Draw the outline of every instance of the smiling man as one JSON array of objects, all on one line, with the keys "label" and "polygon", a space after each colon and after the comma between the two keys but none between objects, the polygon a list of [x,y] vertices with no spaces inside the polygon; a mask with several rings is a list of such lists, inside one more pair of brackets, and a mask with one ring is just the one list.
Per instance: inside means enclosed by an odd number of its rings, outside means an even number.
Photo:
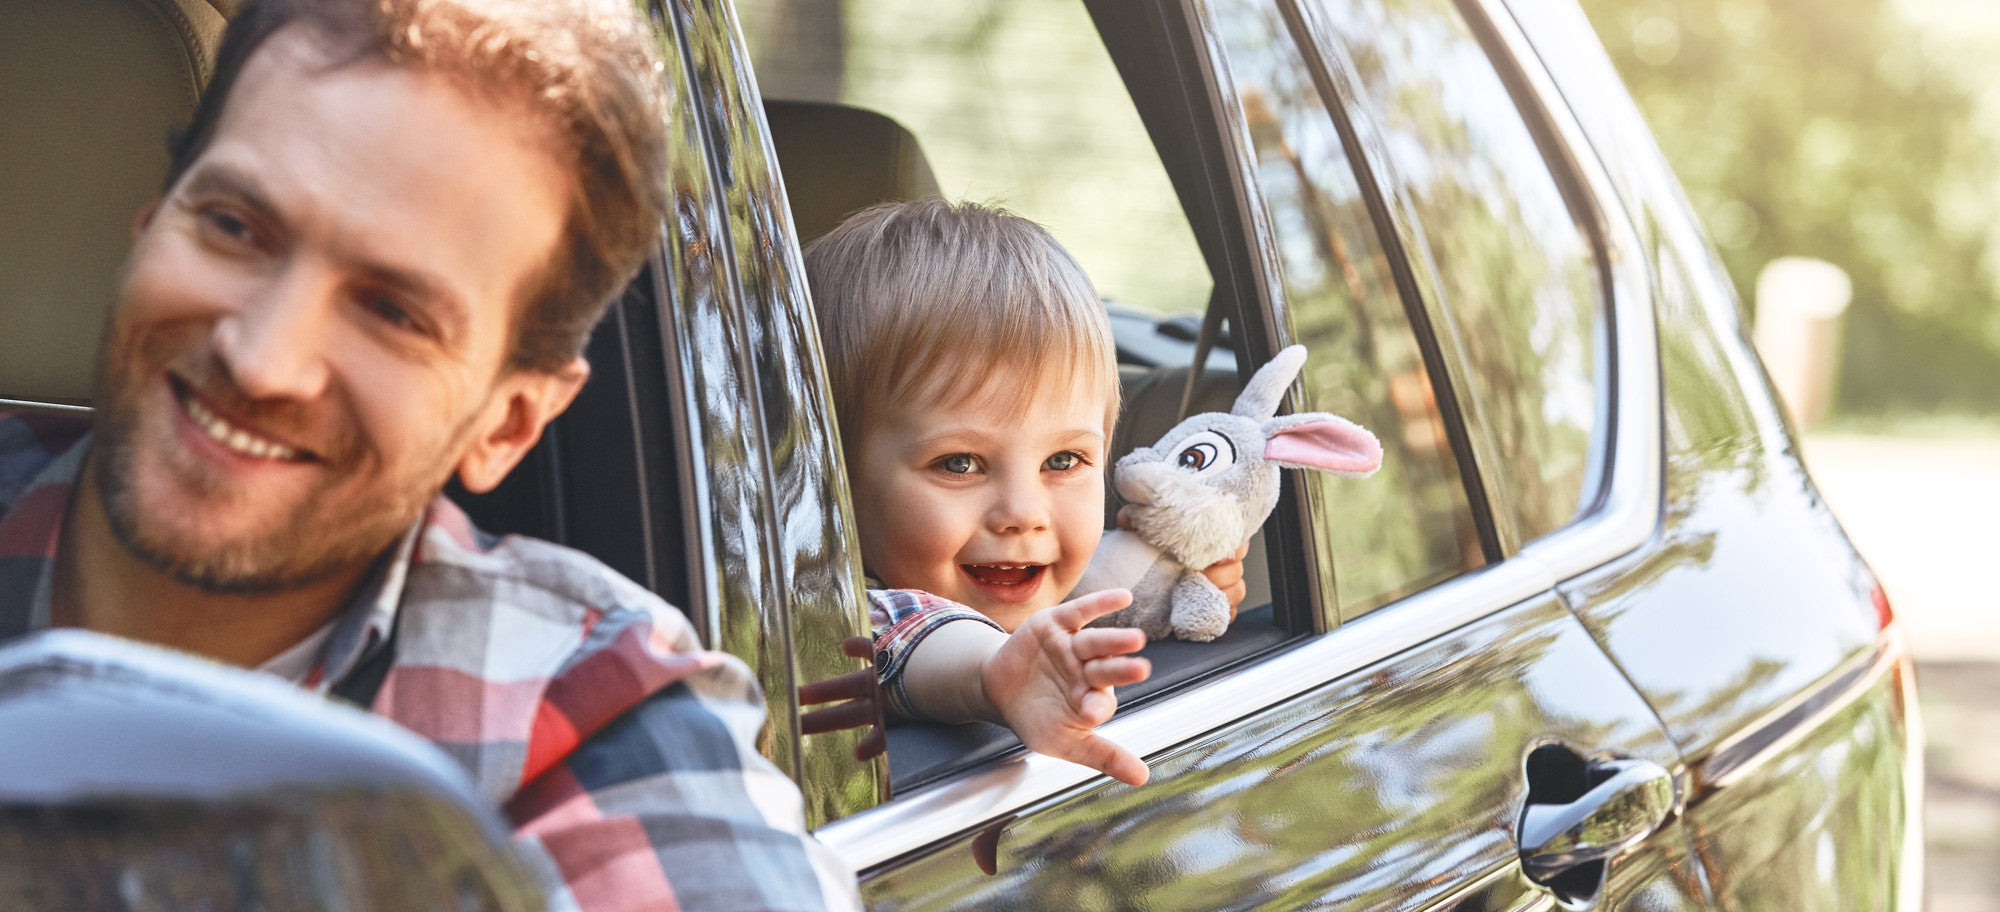
[{"label": "smiling man", "polygon": [[700,649],[681,614],[584,555],[541,542],[481,535],[439,492],[452,476],[475,492],[498,485],[588,376],[580,352],[589,329],[644,260],[666,209],[665,115],[648,36],[627,4],[425,0],[260,0],[231,22],[209,92],[175,153],[163,195],[141,211],[100,355],[96,427],[48,419],[0,418],[0,639],[51,627],[80,627],[139,639],[270,672],[366,706],[430,738],[462,763],[509,817],[562,908],[811,908],[854,906],[853,876],[804,833],[797,789],[754,751],[763,705],[741,663]]}]

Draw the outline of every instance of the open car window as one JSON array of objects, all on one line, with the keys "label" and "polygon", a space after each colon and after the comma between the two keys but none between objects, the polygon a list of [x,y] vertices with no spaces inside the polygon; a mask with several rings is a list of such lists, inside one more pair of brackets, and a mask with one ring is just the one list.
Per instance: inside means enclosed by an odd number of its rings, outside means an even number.
[{"label": "open car window", "polygon": [[[1252,356],[1240,328],[1259,298],[1243,251],[1242,225],[1216,150],[1222,136],[1203,76],[1170,41],[1152,5],[1090,4],[1067,0],[959,4],[944,16],[934,5],[895,0],[827,5],[753,0],[737,4],[802,245],[855,210],[878,201],[930,194],[997,204],[1044,225],[1083,263],[1111,312],[1126,403],[1109,450],[1114,457],[1153,440],[1182,417],[1182,397],[1194,376],[1191,411],[1227,410],[1241,387],[1240,359]],[[1155,677],[1120,696],[1126,706],[1194,679],[1213,674],[1321,627],[1310,598],[1273,599],[1273,591],[1304,592],[1303,584],[1275,584],[1261,534],[1246,564],[1250,593],[1230,634],[1212,644],[1164,642],[1149,646]],[[1019,747],[1010,734],[996,726],[910,726],[892,730],[889,755],[894,788],[906,791]],[[1118,505],[1106,504],[1107,527]]]},{"label": "open car window", "polygon": [[[750,0],[738,6],[802,245],[869,203],[934,193],[1000,204],[1044,224],[1078,256],[1106,296],[1119,346],[1125,407],[1111,445],[1113,455],[1150,443],[1189,412],[1228,410],[1246,377],[1284,340],[1303,341],[1312,352],[1294,410],[1331,410],[1375,429],[1388,447],[1390,469],[1368,481],[1289,472],[1283,501],[1245,559],[1248,596],[1228,634],[1214,643],[1159,641],[1148,646],[1154,677],[1119,693],[1124,709],[1214,677],[1337,624],[1349,605],[1373,607],[1485,563],[1457,453],[1446,436],[1416,327],[1334,121],[1285,22],[1231,12],[1218,34],[1231,61],[1220,75],[1199,65],[1208,54],[1179,6],[1039,0],[964,5],[955,18],[897,0],[819,6]],[[901,725],[889,733],[890,778],[896,792],[916,789],[1020,748],[1009,732],[990,725]],[[1262,193],[1230,170],[1232,141],[1252,149]],[[1354,560],[1333,568],[1328,543]],[[1276,249],[1275,264],[1251,251]]]}]

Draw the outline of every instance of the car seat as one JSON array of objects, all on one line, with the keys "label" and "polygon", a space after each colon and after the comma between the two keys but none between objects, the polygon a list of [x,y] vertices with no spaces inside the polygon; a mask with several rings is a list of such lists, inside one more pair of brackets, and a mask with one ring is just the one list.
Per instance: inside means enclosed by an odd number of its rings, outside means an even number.
[{"label": "car seat", "polygon": [[162,189],[170,131],[186,127],[207,77],[232,0],[64,0],[9,3],[0,37],[0,122],[10,139],[0,145],[0,408],[88,406],[98,340],[129,245],[134,215]]},{"label": "car seat", "polygon": [[850,214],[879,202],[911,199],[938,193],[938,184],[914,135],[898,122],[878,112],[832,103],[770,99],[763,104],[801,248],[831,230]]}]

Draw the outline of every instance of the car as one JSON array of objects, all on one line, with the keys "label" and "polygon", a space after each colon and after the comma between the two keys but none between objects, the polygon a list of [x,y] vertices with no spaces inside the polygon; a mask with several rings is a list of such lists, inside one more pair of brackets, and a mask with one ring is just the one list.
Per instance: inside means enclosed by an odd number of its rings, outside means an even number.
[{"label": "car", "polygon": [[[762,682],[771,717],[760,747],[801,786],[816,835],[856,868],[871,908],[1916,910],[1922,894],[1921,738],[1911,657],[1886,596],[1815,490],[1718,259],[1580,10],[1566,0],[849,0],[650,0],[671,96],[675,214],[650,265],[591,339],[592,381],[505,485],[462,502],[487,529],[536,535],[588,551],[687,610],[707,643],[746,660]],[[885,762],[854,759],[859,731],[801,734],[797,687],[853,670],[838,645],[868,624],[849,490],[802,265],[802,247],[862,205],[935,192],[1000,203],[1049,227],[1094,276],[1114,318],[1126,404],[1112,452],[1148,441],[1186,411],[1228,402],[1249,372],[1294,341],[1312,353],[1288,407],[1342,413],[1381,436],[1386,465],[1374,478],[1293,477],[1245,562],[1250,594],[1231,632],[1215,643],[1152,643],[1153,679],[1126,689],[1105,734],[1148,760],[1153,781],[1138,788],[1025,749],[995,726],[894,726]],[[98,312],[50,302],[105,301],[127,223],[165,169],[157,137],[185,117],[229,0],[15,5],[0,43],[10,136],[0,167],[23,188],[4,235],[0,398],[10,408],[85,411]]]}]

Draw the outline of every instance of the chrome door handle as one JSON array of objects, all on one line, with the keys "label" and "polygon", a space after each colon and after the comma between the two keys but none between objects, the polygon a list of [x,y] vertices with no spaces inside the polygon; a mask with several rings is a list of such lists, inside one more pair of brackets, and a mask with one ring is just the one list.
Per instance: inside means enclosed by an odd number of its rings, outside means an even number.
[{"label": "chrome door handle", "polygon": [[1515,832],[1522,862],[1530,877],[1540,881],[1579,865],[1604,860],[1642,841],[1670,819],[1677,805],[1675,784],[1671,774],[1659,765],[1638,758],[1595,761],[1588,766],[1595,785],[1577,799],[1561,803],[1537,803],[1531,790]]}]

